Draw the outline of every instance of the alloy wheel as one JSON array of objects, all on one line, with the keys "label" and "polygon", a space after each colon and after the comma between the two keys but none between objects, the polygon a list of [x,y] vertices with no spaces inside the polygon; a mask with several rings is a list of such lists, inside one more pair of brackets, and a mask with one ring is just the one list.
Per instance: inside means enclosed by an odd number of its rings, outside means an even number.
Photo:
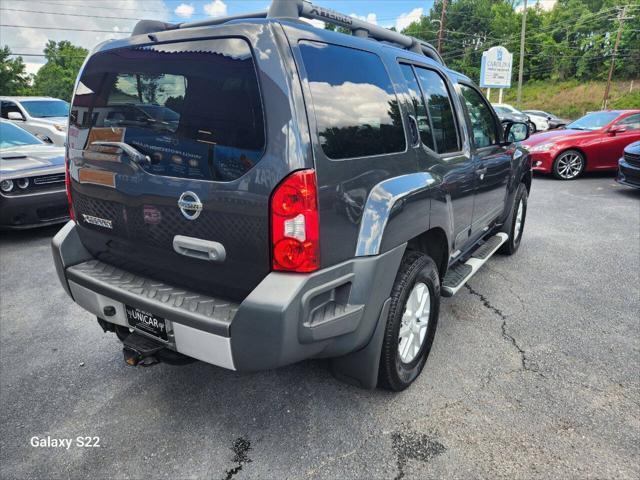
[{"label": "alloy wheel", "polygon": [[557,161],[557,172],[560,177],[564,179],[572,179],[576,177],[581,173],[583,166],[583,159],[579,154],[572,152],[568,152],[562,154]]},{"label": "alloy wheel", "polygon": [[407,364],[412,362],[418,355],[424,343],[428,327],[431,308],[431,298],[429,289],[425,283],[420,282],[415,284],[408,297],[401,322],[399,334],[398,353],[403,363]]},{"label": "alloy wheel", "polygon": [[516,216],[515,226],[513,234],[514,234],[516,241],[522,233],[523,224],[524,210],[524,203],[522,199],[520,199]]}]

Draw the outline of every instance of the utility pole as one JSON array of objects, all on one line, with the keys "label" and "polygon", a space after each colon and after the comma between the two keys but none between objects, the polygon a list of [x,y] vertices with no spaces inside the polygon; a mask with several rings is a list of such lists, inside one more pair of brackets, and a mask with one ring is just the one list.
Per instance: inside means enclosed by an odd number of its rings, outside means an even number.
[{"label": "utility pole", "polygon": [[442,40],[444,31],[445,18],[447,5],[447,0],[443,0],[441,15],[439,33],[438,31],[438,36],[437,49],[438,53],[441,53]]},{"label": "utility pole", "polygon": [[618,30],[611,61],[609,73],[604,95],[602,107],[603,110],[607,109],[608,104],[608,100],[613,71],[614,69],[615,61],[621,37],[624,20],[627,18],[625,16],[627,7],[626,4],[621,11],[618,17],[619,23]]},{"label": "utility pole", "polygon": [[524,59],[525,36],[526,28],[527,4],[527,0],[524,0],[524,6],[521,29],[520,50],[519,69],[518,78],[517,99],[516,103],[517,107],[520,107],[521,103],[523,77]]}]

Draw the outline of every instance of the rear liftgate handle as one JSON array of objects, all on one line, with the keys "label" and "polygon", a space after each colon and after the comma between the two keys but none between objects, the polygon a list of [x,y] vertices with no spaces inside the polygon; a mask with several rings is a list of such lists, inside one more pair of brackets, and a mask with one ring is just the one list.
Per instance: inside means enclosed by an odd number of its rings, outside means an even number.
[{"label": "rear liftgate handle", "polygon": [[175,235],[173,241],[173,248],[177,253],[194,258],[216,262],[223,263],[226,257],[226,252],[224,247],[220,242],[211,241],[179,235]]}]

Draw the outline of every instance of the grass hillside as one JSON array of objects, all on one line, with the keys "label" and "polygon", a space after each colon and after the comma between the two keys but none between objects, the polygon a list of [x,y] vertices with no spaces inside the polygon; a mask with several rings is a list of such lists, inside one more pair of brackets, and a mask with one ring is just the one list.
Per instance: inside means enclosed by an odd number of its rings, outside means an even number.
[{"label": "grass hillside", "polygon": [[[602,103],[606,82],[602,81],[583,82],[573,81],[550,83],[552,82],[529,82],[523,86],[523,102],[520,109],[538,109],[548,111],[565,118],[574,119],[583,115],[588,111],[600,110]],[[631,81],[611,82],[609,108],[640,108],[640,79],[635,79],[632,86]],[[515,106],[517,90],[515,84],[511,89],[505,90],[503,101]],[[497,102],[497,92],[491,90],[492,101]]]}]

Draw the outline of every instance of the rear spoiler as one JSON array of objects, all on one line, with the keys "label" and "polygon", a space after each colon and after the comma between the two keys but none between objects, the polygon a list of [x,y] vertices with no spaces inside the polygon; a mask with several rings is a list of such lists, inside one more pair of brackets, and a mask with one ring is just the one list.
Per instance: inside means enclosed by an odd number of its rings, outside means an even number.
[{"label": "rear spoiler", "polygon": [[131,35],[151,34],[163,31],[219,25],[236,20],[265,18],[280,19],[298,19],[302,18],[319,20],[340,27],[348,29],[356,36],[374,40],[388,42],[410,51],[430,58],[445,67],[444,60],[432,45],[416,38],[378,26],[356,18],[322,7],[315,6],[309,0],[273,0],[267,11],[263,11],[209,19],[196,22],[173,24],[150,20],[142,20],[137,23]]}]

